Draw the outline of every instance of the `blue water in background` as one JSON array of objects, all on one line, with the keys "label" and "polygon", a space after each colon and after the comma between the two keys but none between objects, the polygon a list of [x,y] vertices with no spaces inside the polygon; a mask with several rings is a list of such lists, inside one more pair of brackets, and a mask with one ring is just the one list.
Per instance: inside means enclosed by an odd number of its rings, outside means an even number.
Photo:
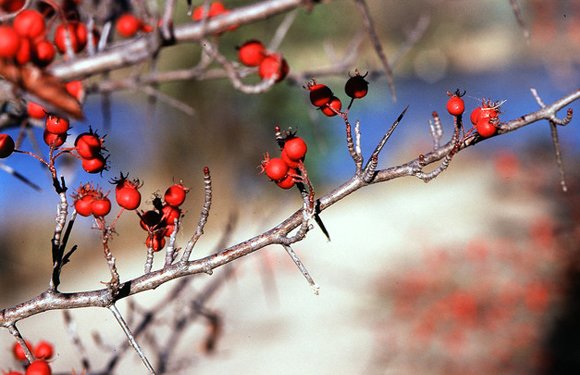
[{"label": "blue water in background", "polygon": [[[445,108],[447,97],[445,93],[459,88],[468,92],[465,98],[467,114],[485,98],[507,101],[502,107],[501,119],[508,120],[539,109],[529,89],[536,88],[546,104],[574,91],[580,84],[580,77],[558,84],[545,67],[533,67],[526,69],[516,69],[471,75],[451,75],[435,83],[429,83],[413,78],[396,78],[397,101],[393,102],[384,78],[371,82],[368,97],[355,103],[350,113],[351,123],[360,120],[361,125],[363,154],[367,157],[401,111],[409,104],[409,110],[383,152],[380,166],[386,166],[409,145],[417,145],[419,140],[430,146],[429,120],[433,110],[438,111],[442,119],[445,132],[443,142],[449,139],[453,123]],[[4,211],[1,220],[9,218],[12,210],[18,210],[18,214],[54,208],[56,204],[54,193],[49,187],[47,173],[37,162],[26,156],[16,155],[2,161],[44,188],[39,194],[3,171],[0,171],[0,208]],[[139,149],[123,148],[124,155],[116,155],[115,170],[130,170],[132,166],[148,162],[147,156],[156,145],[147,124],[147,115],[142,106],[147,105],[144,98],[137,104],[114,97],[112,101],[113,135],[107,142],[118,142],[123,139],[139,140]],[[320,179],[330,184],[337,184],[349,178],[353,172],[353,163],[345,147],[343,121],[335,117],[322,120],[342,143],[328,148],[324,168],[319,168]],[[550,141],[550,131],[547,122],[539,122],[513,133],[491,139],[476,146],[475,150],[489,152],[506,147],[516,151],[530,142],[540,140]],[[75,124],[69,140],[73,142],[77,134],[87,130],[89,125],[102,130],[101,102],[99,98],[90,98],[85,107],[88,121]],[[565,158],[567,152],[578,153],[580,138],[577,116],[569,126],[558,128]],[[82,178],[83,182],[100,181],[101,185],[109,185],[98,176],[89,176],[81,172],[82,176],[75,176],[73,162],[72,175],[66,178],[72,188],[76,187]],[[571,106],[580,117],[580,106],[577,101]],[[566,111],[560,111],[560,117],[564,116]],[[30,144],[26,142],[24,148],[29,148]],[[48,149],[42,144],[44,152]],[[470,126],[468,119],[465,126]]]}]

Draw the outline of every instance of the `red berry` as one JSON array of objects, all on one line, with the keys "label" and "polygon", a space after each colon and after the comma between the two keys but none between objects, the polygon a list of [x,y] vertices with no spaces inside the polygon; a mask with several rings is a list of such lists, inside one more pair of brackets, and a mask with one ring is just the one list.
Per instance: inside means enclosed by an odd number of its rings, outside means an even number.
[{"label": "red berry", "polygon": [[368,91],[368,82],[363,78],[367,75],[361,76],[357,71],[354,76],[350,77],[347,81],[345,85],[345,93],[350,97],[354,99],[358,99],[362,98],[367,95]]},{"label": "red berry", "polygon": [[81,134],[76,138],[74,145],[77,152],[81,158],[87,159],[91,159],[97,157],[100,153],[103,148],[104,139],[99,137],[98,134],[92,132],[92,130]]},{"label": "red berry", "polygon": [[341,109],[342,108],[342,104],[339,98],[335,97],[332,97],[330,101],[325,105],[321,107],[320,108],[323,114],[329,117],[335,116]]},{"label": "red berry", "polygon": [[[17,342],[13,344],[12,351],[15,359],[19,361],[24,361],[26,360],[26,356],[24,350],[21,345]],[[26,345],[32,352],[32,347],[31,343],[27,340],[25,340]]]},{"label": "red berry", "polygon": [[119,34],[123,37],[128,38],[133,37],[142,27],[142,21],[131,13],[126,13],[119,17],[116,23],[116,29]]},{"label": "red berry", "polygon": [[459,95],[455,94],[448,99],[446,107],[449,113],[453,116],[458,116],[462,115],[465,109],[465,104],[463,100]]},{"label": "red berry", "polygon": [[15,30],[10,26],[4,25],[0,25],[0,58],[14,58],[19,50],[21,39]]},{"label": "red berry", "polygon": [[54,349],[52,344],[46,341],[40,341],[36,346],[34,349],[34,356],[39,359],[41,359],[48,360],[52,358],[54,354]]},{"label": "red berry", "polygon": [[47,40],[41,40],[36,42],[33,46],[33,61],[37,66],[44,67],[50,64],[54,60],[56,53],[55,48],[53,44]]},{"label": "red berry", "polygon": [[307,85],[309,92],[310,101],[314,106],[319,107],[323,106],[329,102],[333,96],[332,90],[327,86],[323,84],[317,84],[313,82]]},{"label": "red berry", "polygon": [[250,40],[241,45],[238,49],[238,58],[241,63],[246,66],[251,67],[258,66],[264,60],[266,53],[266,49],[262,42],[255,40]]},{"label": "red berry", "polygon": [[30,364],[26,370],[25,375],[51,375],[52,371],[49,365],[46,361],[40,359],[32,362]]},{"label": "red berry", "polygon": [[298,168],[300,164],[300,162],[295,160],[290,159],[287,155],[285,150],[283,149],[281,153],[281,154],[280,158],[287,164],[289,168]]},{"label": "red berry", "polygon": [[10,135],[6,134],[0,134],[0,158],[5,158],[9,156],[13,153],[15,148],[15,144],[13,139]]},{"label": "red berry", "polygon": [[43,135],[43,139],[45,143],[46,144],[50,147],[57,148],[63,145],[66,141],[67,137],[67,133],[57,134],[52,133],[45,129]]},{"label": "red berry", "polygon": [[23,65],[31,61],[32,55],[32,46],[30,40],[26,38],[20,38],[20,45],[17,52],[15,57],[15,61],[20,65]]},{"label": "red berry", "polygon": [[83,23],[77,22],[67,22],[69,23],[57,25],[54,37],[54,42],[60,53],[65,53],[67,49],[66,46],[66,41],[69,37],[71,49],[76,53],[77,53],[83,50],[87,43],[88,37],[88,32],[86,27]]},{"label": "red berry", "polygon": [[270,79],[276,76],[276,82],[280,82],[286,77],[289,72],[289,67],[286,60],[279,54],[271,54],[264,57],[264,58],[259,65],[258,72],[259,76],[263,79]]},{"label": "red berry", "polygon": [[[210,4],[208,14],[207,12],[207,17],[210,18],[217,16],[226,12],[227,10],[221,1],[216,1]],[[200,21],[206,17],[205,10],[205,6],[202,5],[195,8],[192,14],[192,19],[195,21]]]},{"label": "red berry", "polygon": [[490,137],[496,133],[497,129],[493,123],[491,118],[485,118],[481,116],[480,117],[478,121],[475,126],[476,129],[479,135],[484,138]]},{"label": "red berry", "polygon": [[175,230],[175,225],[173,225],[167,224],[165,228],[164,235],[166,237],[170,237],[173,233]]},{"label": "red berry", "polygon": [[268,159],[268,158],[262,162],[262,166],[265,173],[267,177],[274,181],[279,181],[286,177],[289,169],[288,165],[280,158],[274,158]]},{"label": "red berry", "polygon": [[5,375],[23,375],[23,373],[16,371],[9,371],[5,373],[3,374]]},{"label": "red berry", "polygon": [[119,206],[128,210],[134,210],[138,208],[141,202],[141,195],[138,189],[140,188],[141,184],[138,179],[129,180],[126,175],[125,177],[121,172],[121,178],[112,180],[111,182],[116,185],[115,194],[116,201]]},{"label": "red berry", "polygon": [[27,111],[28,115],[32,118],[39,119],[44,119],[44,118],[47,114],[44,108],[39,104],[35,102],[31,101],[30,100],[27,104]]},{"label": "red berry", "polygon": [[155,234],[152,233],[148,235],[148,236],[145,243],[147,247],[147,248],[151,248],[156,252],[160,251],[165,245],[166,241],[162,233],[160,235],[156,233]]},{"label": "red berry", "polygon": [[82,82],[78,80],[74,80],[66,83],[65,86],[66,91],[71,95],[77,99],[78,101],[82,101],[84,97],[84,91],[83,87]]},{"label": "red berry", "polygon": [[57,116],[53,114],[49,114],[46,119],[45,124],[46,130],[54,134],[65,134],[69,129],[69,123],[68,119]]},{"label": "red berry", "polygon": [[35,39],[44,35],[45,31],[45,21],[43,15],[39,12],[33,9],[25,9],[16,16],[13,21],[13,26],[16,32],[21,36],[25,38]]},{"label": "red berry", "polygon": [[294,177],[292,177],[289,173],[286,177],[276,183],[277,185],[278,186],[283,189],[289,189],[293,187],[295,183]]},{"label": "red berry", "polygon": [[92,215],[92,203],[95,199],[94,195],[85,195],[81,197],[79,197],[75,200],[74,205],[76,212],[80,215],[86,217]]},{"label": "red berry", "polygon": [[307,151],[307,146],[305,142],[302,138],[298,137],[293,137],[286,140],[284,144],[283,151],[289,159],[296,161],[303,160]]},{"label": "red berry", "polygon": [[179,208],[168,205],[164,205],[162,209],[163,220],[166,224],[173,225],[174,225],[176,218],[178,221],[181,215],[181,211]]},{"label": "red berry", "polygon": [[101,173],[103,170],[107,169],[106,160],[101,154],[98,154],[95,158],[87,159],[82,158],[82,168],[87,172],[92,174]]},{"label": "red berry", "polygon": [[93,216],[98,217],[103,217],[107,215],[110,211],[111,209],[111,204],[110,200],[106,197],[97,197],[92,201],[91,206],[91,208]]},{"label": "red berry", "polygon": [[167,189],[164,195],[164,202],[169,205],[175,207],[179,207],[184,201],[186,197],[186,193],[190,190],[182,184],[178,183],[171,186]]}]

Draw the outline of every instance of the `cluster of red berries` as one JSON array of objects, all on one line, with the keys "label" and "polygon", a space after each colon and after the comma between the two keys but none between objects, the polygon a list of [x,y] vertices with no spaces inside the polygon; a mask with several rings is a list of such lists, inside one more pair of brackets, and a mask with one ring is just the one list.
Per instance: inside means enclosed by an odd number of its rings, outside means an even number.
[{"label": "cluster of red berries", "polygon": [[119,17],[116,22],[116,29],[119,35],[125,38],[130,38],[137,34],[139,31],[146,32],[151,32],[153,29],[153,27],[131,13],[125,13]]},{"label": "cluster of red berries", "polygon": [[[309,92],[310,100],[313,106],[317,107],[326,116],[331,117],[341,113],[342,103],[340,99],[334,95],[333,91],[326,85],[318,83],[314,80],[310,80],[305,87]],[[346,95],[352,99],[350,100],[360,99],[366,96],[368,92],[368,83],[365,79],[366,75],[361,75],[357,70],[354,75],[349,77],[344,88]]]},{"label": "cluster of red berries", "polygon": [[276,183],[281,189],[289,189],[293,187],[295,183],[300,181],[300,177],[299,166],[303,163],[307,150],[306,142],[300,137],[291,134],[280,142],[282,146],[281,151],[281,156],[278,158],[270,158],[267,153],[261,163],[261,170],[268,178]]},{"label": "cluster of red berries", "polygon": [[[76,53],[81,52],[88,43],[89,31],[85,24],[74,19],[66,20],[57,25],[54,31],[54,37],[52,42],[47,39],[48,30],[44,14],[34,9],[25,9],[15,16],[11,25],[6,24],[0,26],[0,58],[12,60],[18,64],[23,65],[30,62],[40,67],[44,67],[52,63],[56,55],[56,50],[63,54],[67,52],[67,45]],[[94,38],[98,40],[98,34],[95,29],[92,33]]]},{"label": "cluster of red berries", "polygon": [[[90,184],[82,184],[73,195],[75,209],[79,215],[86,217],[91,215],[97,218],[106,216],[110,213],[111,207],[111,200],[107,197],[108,193],[104,193],[101,189]],[[124,175],[121,173],[119,178],[113,179],[110,182],[115,185],[115,198],[118,205],[124,209],[129,210],[134,210],[138,208],[141,202],[141,194],[138,189],[143,185],[138,179],[128,179],[128,175]]]},{"label": "cluster of red berries", "polygon": [[73,195],[75,209],[78,214],[85,217],[92,216],[96,218],[101,218],[109,214],[111,207],[111,202],[107,196],[109,193],[103,193],[102,189],[87,183],[80,186]]},{"label": "cluster of red berries", "polygon": [[103,152],[107,150],[104,146],[104,137],[101,137],[90,128],[89,131],[80,134],[75,140],[74,147],[81,161],[82,168],[88,173],[95,174],[107,169],[107,160],[108,156],[104,156]]},{"label": "cluster of red berries", "polygon": [[[52,344],[46,341],[40,341],[37,345],[33,347],[30,342],[26,341],[26,346],[28,347],[35,358],[26,369],[25,375],[49,375],[53,373],[47,361],[51,359],[54,355],[54,349]],[[12,351],[15,359],[21,362],[27,361],[24,350],[18,342],[13,345]],[[23,373],[16,371],[11,371],[5,374],[8,375],[23,375]]]},{"label": "cluster of red berries", "polygon": [[[492,136],[497,133],[497,126],[499,123],[499,104],[491,101],[483,99],[481,106],[476,107],[470,114],[470,120],[478,134],[482,137],[485,138]],[[449,113],[453,116],[457,117],[462,116],[465,110],[465,104],[462,97],[465,93],[461,93],[458,89],[453,93],[448,93],[449,97],[446,107]]]},{"label": "cluster of red berries", "polygon": [[175,230],[175,222],[180,219],[182,212],[180,207],[184,202],[189,188],[185,187],[182,183],[175,183],[166,190],[162,199],[158,196],[153,199],[153,203],[154,209],[138,213],[140,219],[140,227],[148,233],[145,243],[147,247],[155,251],[159,251],[164,247],[166,242],[165,237],[171,236]]},{"label": "cluster of red berries", "polygon": [[281,81],[289,74],[289,66],[282,54],[268,51],[263,43],[257,40],[249,40],[238,47],[238,60],[244,65],[250,67],[258,67],[258,73],[261,79],[269,79],[276,76],[276,83]]}]

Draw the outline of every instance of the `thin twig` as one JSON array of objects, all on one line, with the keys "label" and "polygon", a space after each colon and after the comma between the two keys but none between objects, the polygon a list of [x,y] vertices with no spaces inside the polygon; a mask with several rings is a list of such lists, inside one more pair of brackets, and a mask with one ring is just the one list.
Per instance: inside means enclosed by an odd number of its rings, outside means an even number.
[{"label": "thin twig", "polygon": [[109,306],[109,310],[111,311],[127,337],[128,341],[135,350],[150,374],[154,374],[156,373],[154,369],[145,355],[143,351],[135,339],[130,329],[124,319],[122,315],[114,304]]},{"label": "thin twig", "polygon": [[294,251],[290,245],[282,245],[292,260],[298,268],[309,284],[313,290],[313,291],[317,296],[319,293],[320,287],[314,280],[300,259]]}]

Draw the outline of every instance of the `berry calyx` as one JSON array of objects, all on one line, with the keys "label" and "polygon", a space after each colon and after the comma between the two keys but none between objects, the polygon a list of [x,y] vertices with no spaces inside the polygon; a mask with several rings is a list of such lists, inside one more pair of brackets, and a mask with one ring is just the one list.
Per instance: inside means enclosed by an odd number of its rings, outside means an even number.
[{"label": "berry calyx", "polygon": [[360,74],[357,70],[354,76],[351,76],[347,81],[345,85],[345,93],[350,97],[354,99],[358,99],[362,98],[367,95],[368,91],[368,82],[364,79],[368,73],[364,75],[360,75]]},{"label": "berry calyx", "polygon": [[263,43],[257,40],[249,40],[237,48],[238,50],[238,58],[241,63],[246,66],[251,67],[259,66],[264,59],[266,55],[266,49]]}]

